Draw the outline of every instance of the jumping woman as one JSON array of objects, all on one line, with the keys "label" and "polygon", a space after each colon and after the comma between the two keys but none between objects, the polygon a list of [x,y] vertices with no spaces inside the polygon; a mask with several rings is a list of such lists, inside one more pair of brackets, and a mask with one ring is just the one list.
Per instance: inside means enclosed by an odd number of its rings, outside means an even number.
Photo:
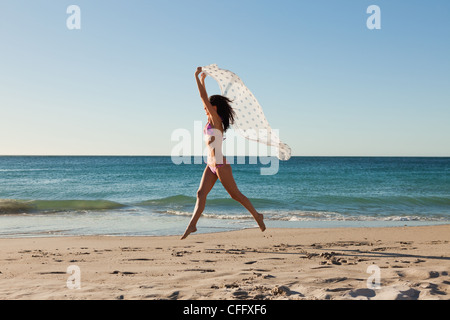
[{"label": "jumping woman", "polygon": [[249,199],[240,192],[233,177],[231,165],[227,163],[225,158],[222,153],[222,138],[224,133],[234,121],[234,112],[230,104],[232,100],[220,95],[214,95],[208,98],[204,80],[207,74],[202,73],[200,81],[198,76],[202,71],[202,67],[198,67],[195,73],[195,77],[207,117],[207,123],[204,129],[205,139],[208,149],[207,165],[204,170],[203,174],[197,194],[196,204],[193,215],[187,228],[181,239],[185,239],[189,234],[197,231],[196,225],[205,207],[206,199],[218,178],[226,190],[232,198],[240,203],[250,212],[263,232],[266,228],[263,221],[264,217],[256,211]]}]

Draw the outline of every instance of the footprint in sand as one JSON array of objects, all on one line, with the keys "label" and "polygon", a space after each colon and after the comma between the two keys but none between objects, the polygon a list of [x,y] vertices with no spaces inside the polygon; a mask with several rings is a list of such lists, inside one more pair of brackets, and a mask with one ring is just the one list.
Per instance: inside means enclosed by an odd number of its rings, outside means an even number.
[{"label": "footprint in sand", "polygon": [[170,300],[177,300],[179,298],[180,292],[181,291],[175,291],[169,295],[168,298]]},{"label": "footprint in sand", "polygon": [[41,272],[38,274],[45,275],[60,274],[67,274],[67,272],[61,271],[53,271],[49,272]]},{"label": "footprint in sand", "polygon": [[110,274],[115,274],[128,275],[132,275],[137,274],[136,272],[120,271],[116,270],[114,271]]},{"label": "footprint in sand", "polygon": [[[426,289],[430,290],[428,292],[428,294],[433,296],[437,295],[444,296],[448,294],[440,288],[438,284],[432,283],[424,283],[420,285],[420,288]],[[446,281],[442,282],[445,283],[445,282]]]},{"label": "footprint in sand", "polygon": [[213,269],[202,269],[199,268],[195,269],[186,269],[182,271],[195,271],[193,272],[197,271],[203,273],[215,272],[215,270]]},{"label": "footprint in sand", "polygon": [[344,281],[348,279],[347,277],[335,277],[333,278],[324,279],[320,279],[317,281],[324,283],[335,283]]},{"label": "footprint in sand", "polygon": [[240,288],[239,288],[231,294],[233,295],[233,296],[239,299],[244,299],[248,297],[249,293]]},{"label": "footprint in sand", "polygon": [[368,298],[366,299],[372,298],[376,296],[376,294],[375,290],[367,288],[359,288],[361,289],[356,289],[349,292],[346,295],[350,296],[352,298]]}]

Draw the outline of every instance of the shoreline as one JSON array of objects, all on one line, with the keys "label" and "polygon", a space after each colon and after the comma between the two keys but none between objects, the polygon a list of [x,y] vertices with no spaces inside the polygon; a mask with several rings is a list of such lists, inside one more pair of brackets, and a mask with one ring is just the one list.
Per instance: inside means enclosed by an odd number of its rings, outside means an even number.
[{"label": "shoreline", "polygon": [[[301,300],[354,299],[433,299],[450,300],[450,224],[430,226],[333,228],[272,228],[262,232],[255,228],[233,231],[191,234],[186,240],[179,240],[179,236],[77,236],[2,238],[0,242],[0,299],[113,299],[148,300],[171,299],[187,300],[246,299],[254,300],[277,299]],[[69,275],[66,270],[72,266],[79,267],[81,289],[69,288],[67,282]],[[380,274],[380,289],[368,287],[367,279]]]},{"label": "shoreline", "polygon": [[[274,230],[278,229],[283,230],[298,229],[303,230],[314,229],[318,230],[347,229],[359,229],[402,228],[430,227],[437,226],[450,226],[450,221],[418,221],[414,220],[372,221],[347,221],[343,220],[331,221],[283,221],[265,220],[267,229]],[[174,227],[175,231],[171,234],[150,234],[128,233],[96,233],[74,234],[67,233],[61,234],[59,230],[50,231],[46,231],[15,234],[13,233],[0,235],[0,240],[13,239],[57,238],[92,237],[174,237],[181,236],[184,232],[185,228],[189,221],[187,218],[186,221]],[[227,225],[219,226],[215,226],[205,223],[205,217],[198,227],[198,231],[193,234],[200,235],[213,235],[218,233],[237,232],[256,228],[256,226],[246,226],[231,228]],[[249,219],[250,223],[254,221]]]},{"label": "shoreline", "polygon": [[[285,230],[304,230],[311,231],[315,230],[320,232],[324,232],[328,230],[357,229],[397,229],[420,228],[448,227],[450,232],[450,222],[445,221],[445,222],[434,224],[434,222],[430,222],[430,224],[393,226],[340,226],[318,227],[275,227],[267,228],[267,230],[273,230],[276,232],[282,232]],[[122,234],[118,235],[110,234],[93,234],[91,235],[52,235],[32,236],[10,237],[6,237],[0,236],[0,240],[19,240],[44,239],[48,240],[55,239],[67,238],[68,240],[90,238],[140,238],[144,239],[149,238],[177,238],[183,234],[161,235],[128,235]],[[210,232],[200,232],[191,233],[191,235],[198,236],[200,235],[205,236],[212,236],[224,233],[238,233],[250,230],[259,230],[257,226],[253,227],[245,227],[241,229],[226,230]],[[204,226],[200,228],[206,229],[211,227]],[[225,227],[216,227],[219,229],[225,229]],[[261,232],[263,237],[266,232]],[[404,223],[403,221],[399,221],[399,223]],[[422,223],[429,223],[427,222],[419,222]]]}]

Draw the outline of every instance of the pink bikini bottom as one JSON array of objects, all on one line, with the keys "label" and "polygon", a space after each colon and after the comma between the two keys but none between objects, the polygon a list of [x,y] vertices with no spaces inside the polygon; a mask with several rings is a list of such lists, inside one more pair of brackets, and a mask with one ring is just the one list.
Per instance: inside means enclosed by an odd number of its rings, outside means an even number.
[{"label": "pink bikini bottom", "polygon": [[208,166],[214,175],[215,173],[216,175],[216,169],[225,165],[226,164],[227,164],[226,158],[224,156],[224,163],[222,164],[216,164],[216,166],[208,165]]}]

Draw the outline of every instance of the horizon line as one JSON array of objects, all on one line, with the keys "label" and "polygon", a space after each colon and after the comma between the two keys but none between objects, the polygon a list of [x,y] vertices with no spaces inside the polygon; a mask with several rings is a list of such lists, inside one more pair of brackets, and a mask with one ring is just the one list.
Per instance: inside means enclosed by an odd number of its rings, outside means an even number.
[{"label": "horizon line", "polygon": [[[172,157],[172,155],[158,154],[151,155],[129,154],[131,155],[123,154],[65,154],[6,154],[4,155],[0,154],[0,157]],[[298,157],[296,158],[303,157],[393,157],[412,158],[416,157],[427,158],[450,158],[450,155],[294,155],[290,158]],[[266,155],[262,156],[258,155],[230,155],[227,157],[266,157]],[[206,155],[187,155],[185,156],[175,156],[178,157],[206,157]]]}]

